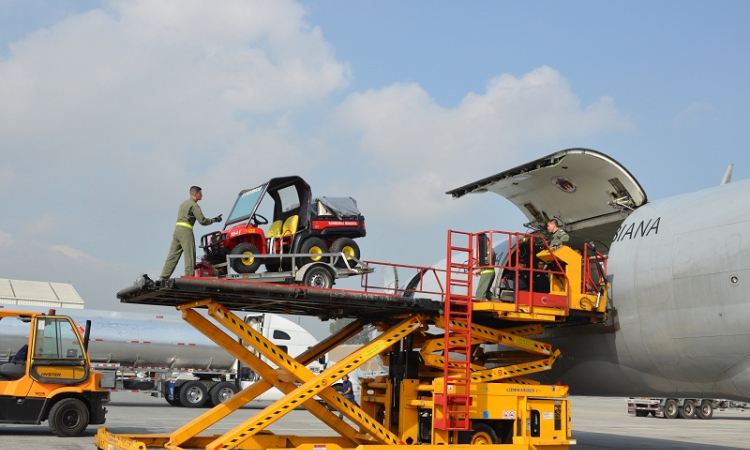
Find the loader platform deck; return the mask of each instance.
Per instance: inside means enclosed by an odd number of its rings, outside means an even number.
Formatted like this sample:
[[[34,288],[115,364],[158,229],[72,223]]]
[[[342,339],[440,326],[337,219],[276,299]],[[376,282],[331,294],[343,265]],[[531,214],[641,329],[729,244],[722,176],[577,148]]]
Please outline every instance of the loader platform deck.
[[[438,314],[441,308],[441,302],[424,298],[406,297],[395,295],[333,289],[324,289],[293,285],[282,285],[240,280],[222,280],[191,277],[172,278],[165,283],[157,283],[147,277],[141,277],[134,285],[117,292],[117,298],[124,303],[129,303],[176,307],[180,305],[210,298],[231,310],[316,316],[322,319],[335,318],[363,318],[374,320],[379,318],[418,313],[427,315]]]

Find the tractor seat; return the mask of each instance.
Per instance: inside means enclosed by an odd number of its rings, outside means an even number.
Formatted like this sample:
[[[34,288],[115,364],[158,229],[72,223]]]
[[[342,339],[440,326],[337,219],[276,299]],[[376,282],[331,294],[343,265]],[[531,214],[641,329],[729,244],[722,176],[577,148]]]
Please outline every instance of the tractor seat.
[[[284,221],[282,234],[281,238],[290,238],[296,233],[298,225],[299,219],[299,215],[294,215],[289,217]]]
[[[278,238],[282,236],[282,232],[283,222],[282,220],[277,220],[272,223],[267,232],[267,239],[274,239]]]
[[[15,380],[20,378],[24,376],[26,372],[26,364],[7,363],[0,365],[0,376],[1,376],[9,380]]]

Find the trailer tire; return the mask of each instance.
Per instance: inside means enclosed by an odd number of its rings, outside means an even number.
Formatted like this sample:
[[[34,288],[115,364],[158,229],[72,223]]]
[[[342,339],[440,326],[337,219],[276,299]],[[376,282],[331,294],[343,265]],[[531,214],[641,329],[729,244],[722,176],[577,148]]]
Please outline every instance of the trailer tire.
[[[79,436],[84,432],[88,425],[89,421],[89,411],[87,407],[81,400],[74,398],[66,398],[59,401],[51,408],[48,419],[49,426],[56,435],[62,437],[70,437]]]
[[[215,406],[225,402],[235,395],[239,391],[233,382],[225,381],[216,384],[212,386],[208,393],[211,405]]]
[[[714,407],[712,402],[708,400],[703,400],[700,405],[697,412],[698,417],[701,419],[707,420],[712,418],[714,413]]]
[[[344,253],[347,257],[346,259],[349,261],[349,265],[352,269],[358,265],[357,260],[360,260],[360,250],[357,243],[351,238],[344,237],[335,240],[331,245],[330,250],[332,254]],[[335,266],[341,268],[346,268],[347,265],[343,258],[340,257],[336,259]]]
[[[261,260],[253,255],[260,255],[261,253],[255,245],[249,243],[243,242],[234,247],[230,253],[233,255],[247,255],[247,258],[238,258],[232,259],[232,268],[238,273],[255,273],[261,264]]]
[[[170,400],[169,397],[166,396],[164,397],[168,404],[172,406],[182,406],[180,402],[178,397],[176,397]]]
[[[317,256],[321,254],[329,253],[329,249],[322,239],[315,237],[310,237],[305,240],[300,247],[299,253],[309,255],[311,256],[302,256],[297,261],[297,266],[300,268],[307,264],[319,262],[324,263],[329,263],[329,256]]]
[[[693,419],[697,416],[697,411],[695,403],[693,400],[685,400],[682,407],[680,411],[680,416],[685,419]]]
[[[474,430],[459,433],[459,444],[480,445],[493,445],[498,443],[497,433],[495,431],[490,425],[483,423],[475,423],[473,425]]]
[[[206,387],[199,381],[189,381],[182,385],[179,390],[179,400],[181,405],[186,407],[197,408],[202,407],[206,402],[208,398]]]
[[[673,419],[677,417],[680,409],[678,404],[676,400],[672,399],[668,399],[665,401],[664,408],[663,417],[667,419]]]
[[[303,284],[306,286],[319,288],[330,289],[333,285],[333,277],[327,268],[320,266],[313,267],[310,267],[305,273],[303,279]]]
[[[646,417],[649,415],[649,411],[637,410],[635,412],[636,417]]]

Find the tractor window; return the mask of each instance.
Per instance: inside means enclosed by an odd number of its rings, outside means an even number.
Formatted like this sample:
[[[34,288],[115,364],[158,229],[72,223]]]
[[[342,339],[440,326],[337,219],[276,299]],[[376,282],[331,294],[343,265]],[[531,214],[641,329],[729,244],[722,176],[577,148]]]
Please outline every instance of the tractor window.
[[[295,186],[288,186],[277,191],[281,205],[281,212],[287,212],[299,208],[300,204],[299,195]]]
[[[65,319],[48,318],[40,318],[37,323],[36,343],[34,351],[35,358],[73,359],[77,360],[83,358],[83,351],[78,337],[72,327],[71,322]]]

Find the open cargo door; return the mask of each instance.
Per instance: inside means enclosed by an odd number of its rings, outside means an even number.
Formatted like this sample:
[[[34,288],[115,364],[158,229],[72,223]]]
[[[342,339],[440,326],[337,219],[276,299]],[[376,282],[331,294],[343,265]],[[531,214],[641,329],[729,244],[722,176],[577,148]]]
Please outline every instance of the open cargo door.
[[[471,193],[493,192],[504,197],[516,205],[529,219],[528,227],[544,233],[548,219],[556,218],[562,222],[565,230],[570,234],[572,246],[579,246],[584,242],[594,241],[608,249],[619,226],[630,213],[647,202],[646,194],[637,181],[626,169],[613,159],[602,153],[592,150],[576,148],[561,151],[486,178],[468,184],[447,192],[455,198]]]

